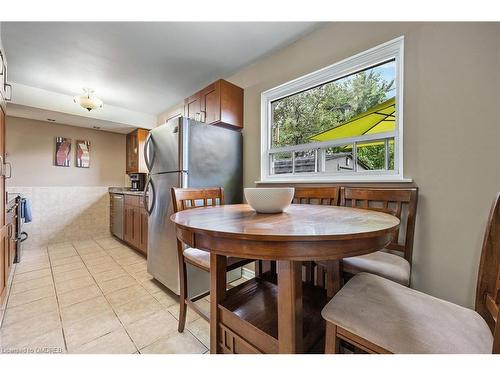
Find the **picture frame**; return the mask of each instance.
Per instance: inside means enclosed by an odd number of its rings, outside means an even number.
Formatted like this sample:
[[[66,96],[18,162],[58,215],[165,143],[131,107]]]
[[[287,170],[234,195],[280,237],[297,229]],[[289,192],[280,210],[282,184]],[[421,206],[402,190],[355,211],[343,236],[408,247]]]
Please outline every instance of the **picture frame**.
[[[71,149],[72,141],[70,138],[60,137],[55,137],[55,145],[54,164],[55,166],[64,167],[70,167],[71,163]]]
[[[75,164],[76,167],[81,168],[90,168],[90,141],[82,140],[76,140]]]

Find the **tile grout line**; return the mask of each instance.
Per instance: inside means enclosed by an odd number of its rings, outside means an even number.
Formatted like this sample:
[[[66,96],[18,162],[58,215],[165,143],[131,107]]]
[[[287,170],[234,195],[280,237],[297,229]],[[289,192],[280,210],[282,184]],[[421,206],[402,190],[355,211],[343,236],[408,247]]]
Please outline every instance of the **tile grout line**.
[[[98,282],[88,268],[86,263],[82,260],[85,267],[91,276],[94,280],[98,288],[101,292],[104,298],[108,304],[124,330],[138,353],[139,349],[136,344],[133,340],[126,328],[125,325],[116,312],[113,306],[108,299],[105,294]],[[100,248],[108,254],[119,267],[124,268],[120,264],[116,262],[115,258],[111,256],[105,248],[100,245],[97,241],[93,240]],[[97,339],[105,336],[113,332],[113,331],[100,336],[80,345],[80,347]],[[81,258],[80,252],[75,248],[78,254]],[[121,288],[124,289],[126,288]],[[117,289],[120,290],[122,289]]]
[[[123,329],[136,349],[136,351],[140,354],[139,348],[137,346],[135,342],[130,335],[124,322],[120,318],[116,312],[113,306],[106,296],[106,295],[99,284],[97,280],[92,273],[88,268],[86,263],[82,260],[86,268],[94,280],[98,288],[101,292],[104,298],[110,307],[116,317],[120,323]],[[139,285],[150,295],[154,298],[148,290],[134,277],[119,263],[116,260],[116,258],[109,254],[108,250],[111,250],[115,248],[106,249],[100,245],[97,241],[94,240],[100,248],[109,255],[117,265],[126,273],[135,280],[135,282]],[[112,332],[109,332],[92,340],[90,342],[107,335]],[[117,289],[112,292],[115,292],[128,288],[127,286],[123,288]],[[80,252],[76,249],[77,252],[81,259]],[[80,345],[81,346],[87,344],[88,342]],[[148,316],[154,314],[154,313],[146,315]],[[113,278],[109,280],[114,280]]]
[[[16,262],[14,269],[12,270],[12,274],[9,278],[10,283],[8,283],[8,289],[6,295],[5,302],[5,306],[3,310],[1,319],[0,324],[0,329],[3,328],[3,325],[8,306],[9,301],[14,281],[14,278],[17,267],[17,263]]]
[[[118,288],[109,293],[113,293],[127,288],[140,286],[142,290],[146,291],[146,295],[153,298],[161,307],[161,309],[148,313],[144,316],[129,323],[128,324],[144,319],[160,311],[166,312],[178,322],[178,320],[172,311],[167,309],[172,305],[167,306],[169,301],[165,303],[161,302],[160,293],[168,293],[164,290],[159,285],[157,289],[152,287],[148,289],[149,285],[146,288],[145,284],[154,279],[146,270],[145,272],[140,269],[133,269],[135,264],[137,266],[145,260],[138,256],[137,261],[124,265],[120,262],[121,256],[120,252],[113,251],[121,246],[106,248],[98,242],[98,239],[91,238],[96,247],[96,250],[101,251],[106,254],[101,256],[109,256],[112,261],[118,266],[118,271],[123,272],[123,276],[117,276],[108,280],[112,280],[127,275],[135,280],[134,281],[133,285]],[[97,288],[115,316],[134,347],[136,353],[140,353],[146,347],[152,345],[162,339],[173,336],[175,332],[162,336],[152,342],[140,348],[138,346],[132,338],[125,324],[119,317],[115,308],[111,303],[104,291],[101,287],[94,274],[98,275],[107,271],[91,272],[89,267],[81,255],[86,255],[79,251],[84,251],[85,247],[84,247],[79,250],[75,245],[75,241],[67,243],[67,247],[75,251],[77,253],[70,256],[77,256],[79,261],[83,263],[83,267],[90,275],[94,281]],[[50,256],[49,245],[43,247],[44,253],[48,260],[48,267],[53,285],[53,290],[55,291],[55,295],[60,325],[61,323],[61,331],[65,349],[68,354],[69,352],[65,329],[62,317],[62,308],[63,308],[59,299],[59,294],[56,286],[54,268],[58,267],[52,262],[56,260]],[[207,347],[197,335],[187,327],[186,328],[187,332],[196,339],[196,341],[206,349],[204,353],[208,350]],[[83,346],[117,331],[117,329],[111,331],[78,345],[78,347]],[[5,304],[5,308],[3,312],[2,320],[0,326],[1,328],[5,317],[5,313],[9,302],[7,297]],[[76,304],[90,300],[98,296],[94,296],[71,304],[64,307],[72,306]],[[62,295],[78,290],[87,288],[90,286],[86,286],[70,290],[60,294]],[[15,277],[19,275],[14,268],[11,278],[11,287]],[[17,307],[34,302],[33,300],[16,306]],[[8,297],[12,296],[12,289],[9,289]],[[135,300],[133,299],[129,299],[124,303],[126,304]],[[202,317],[198,317],[189,323],[193,323]],[[151,276],[150,278],[143,278],[144,274]],[[129,250],[135,250],[128,246],[124,246]],[[26,292],[27,292],[35,289],[27,289]],[[53,250],[57,253],[57,248]],[[175,306],[175,301],[171,304]],[[61,282],[64,283],[68,281],[66,280]],[[60,266],[64,266],[67,264],[62,264]],[[72,270],[68,270],[67,272],[72,272]],[[27,283],[32,280],[26,280]],[[36,281],[37,278],[31,279]],[[125,255],[122,259],[126,259]],[[35,337],[39,337],[38,333]],[[35,300],[39,301],[40,299]]]
[[[55,279],[53,271],[52,261],[51,259],[49,250],[47,245],[47,255],[49,259],[50,270],[52,278],[54,291],[58,309],[58,313],[61,326],[61,331],[65,348],[65,352],[67,353],[68,349],[64,330],[62,318],[61,309],[57,292]]]
[[[165,309],[167,313],[171,315],[177,320],[170,311],[166,310],[165,306],[164,306],[154,297],[153,293],[146,289],[139,280],[134,277],[131,273],[120,264],[119,265],[128,275],[132,277],[141,288],[145,290],[148,295],[149,295],[162,306],[162,310]],[[152,343],[148,344],[141,348],[138,348],[137,346],[130,336],[125,324],[122,324],[124,329],[136,348],[138,353],[142,355],[141,350],[145,348],[147,346],[151,345]],[[156,313],[154,312],[140,319],[143,319],[152,315]],[[115,261],[117,260],[114,257],[110,255]],[[153,343],[159,340],[164,337],[162,337],[157,340],[153,342]],[[106,249],[105,250],[107,253]]]
[[[131,273],[120,264],[116,260],[112,255],[110,255],[117,264],[128,274],[135,279],[138,285],[139,285],[152,297],[159,303],[162,305],[162,310],[164,309],[169,314],[177,321],[179,320],[173,314],[159,301],[155,297],[152,292],[151,292],[144,287],[141,282],[134,277]],[[172,336],[173,333],[169,335],[159,338],[151,343],[140,348],[137,347],[135,343],[130,336],[126,327],[122,322],[119,317],[118,318],[122,324],[124,329],[136,348],[139,354],[143,354],[141,352],[145,347],[149,346],[166,337]],[[202,346],[208,349],[202,341],[190,330],[186,327],[189,332]],[[156,312],[152,312],[154,313],[149,314],[145,317],[141,318],[141,319],[145,318],[154,314]],[[112,250],[110,249],[103,249],[109,256],[108,250]],[[191,323],[199,319],[203,318],[199,317],[191,322]],[[122,288],[121,290],[126,288]],[[112,307],[111,303],[110,304]]]
[[[3,310],[3,314],[0,323],[0,328],[3,328],[3,324],[5,316],[7,309],[15,308],[50,297],[43,297],[32,301],[26,302],[16,306],[9,307],[9,301],[12,295],[19,294],[27,292],[45,287],[45,286],[40,287],[31,289],[16,293],[13,293],[12,291],[14,284],[14,278],[18,275],[17,271],[17,267],[18,263],[15,263],[7,284],[7,293],[6,298],[4,302],[5,306]],[[49,260],[49,266],[46,268],[37,269],[21,273],[19,274],[21,275],[26,273],[39,271],[45,269],[51,269],[49,256],[46,248],[45,247],[47,257]],[[23,282],[27,282],[40,279],[48,276],[43,276],[41,277],[37,277]]]

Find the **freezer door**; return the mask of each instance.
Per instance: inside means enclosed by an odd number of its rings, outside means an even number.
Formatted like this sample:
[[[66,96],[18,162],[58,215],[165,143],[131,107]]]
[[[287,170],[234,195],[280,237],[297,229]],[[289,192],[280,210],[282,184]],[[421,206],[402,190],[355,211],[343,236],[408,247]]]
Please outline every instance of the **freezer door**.
[[[242,136],[240,132],[227,129],[212,125],[208,125],[190,121],[188,129],[189,133],[187,147],[188,187],[197,187],[222,186],[224,189],[225,203],[229,204],[242,203],[242,177]]]
[[[151,174],[179,171],[183,170],[183,152],[184,148],[182,142],[183,138],[183,128],[186,120],[182,118],[178,118],[170,121],[165,124],[151,130],[148,140],[145,143],[145,147],[144,151],[146,164]]]
[[[164,285],[177,295],[180,293],[179,284],[179,272],[177,242],[174,223],[169,219],[173,213],[173,209],[171,197],[171,187],[179,187],[183,177],[183,173],[176,172],[151,175],[148,186],[149,190],[149,208],[151,211],[148,223],[148,246],[147,267],[148,271],[153,277]],[[209,274],[199,269],[188,266],[189,291],[189,295],[195,296],[209,289]]]

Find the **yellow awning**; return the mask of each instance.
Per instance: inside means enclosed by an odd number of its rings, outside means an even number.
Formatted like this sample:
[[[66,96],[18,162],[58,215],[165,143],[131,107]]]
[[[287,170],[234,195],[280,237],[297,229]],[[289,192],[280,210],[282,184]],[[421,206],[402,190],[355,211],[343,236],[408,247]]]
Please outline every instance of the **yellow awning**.
[[[367,134],[372,134],[388,132],[395,130],[395,117],[396,113],[395,104],[395,99],[394,97],[378,105],[371,108],[365,112],[333,128],[310,137],[310,141],[328,141],[359,136]]]

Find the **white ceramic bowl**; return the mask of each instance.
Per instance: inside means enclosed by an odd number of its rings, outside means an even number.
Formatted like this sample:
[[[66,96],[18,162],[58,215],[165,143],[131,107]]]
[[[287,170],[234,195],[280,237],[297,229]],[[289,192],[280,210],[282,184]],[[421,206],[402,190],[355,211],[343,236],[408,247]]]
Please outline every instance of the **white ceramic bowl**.
[[[245,197],[248,203],[253,209],[259,213],[280,213],[290,205],[293,199],[294,193],[294,188],[287,187],[281,188],[245,188],[244,191]]]

